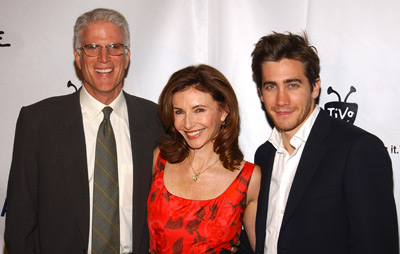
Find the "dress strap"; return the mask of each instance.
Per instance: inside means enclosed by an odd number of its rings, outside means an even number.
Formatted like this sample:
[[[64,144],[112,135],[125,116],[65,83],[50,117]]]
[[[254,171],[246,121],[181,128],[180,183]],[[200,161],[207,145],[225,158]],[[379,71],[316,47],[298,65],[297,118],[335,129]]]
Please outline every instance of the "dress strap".
[[[255,167],[255,164],[251,163],[246,161],[239,175],[238,174],[238,178],[240,182],[245,184],[246,186],[247,187],[249,183],[253,172]]]

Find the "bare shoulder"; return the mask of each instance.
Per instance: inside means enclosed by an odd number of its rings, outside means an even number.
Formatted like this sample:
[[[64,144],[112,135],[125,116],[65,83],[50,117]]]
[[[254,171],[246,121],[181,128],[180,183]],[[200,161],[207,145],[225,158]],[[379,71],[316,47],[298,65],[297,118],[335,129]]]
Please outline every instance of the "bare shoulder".
[[[261,168],[257,165],[253,163],[243,160],[241,164],[241,168],[243,168],[246,163],[251,165],[253,166],[254,164],[254,167],[250,181],[250,185],[253,182],[258,182],[258,184],[259,184],[261,177]]]
[[[261,177],[261,168],[257,165],[255,165],[254,168],[252,175],[252,179],[258,182],[259,184]]]

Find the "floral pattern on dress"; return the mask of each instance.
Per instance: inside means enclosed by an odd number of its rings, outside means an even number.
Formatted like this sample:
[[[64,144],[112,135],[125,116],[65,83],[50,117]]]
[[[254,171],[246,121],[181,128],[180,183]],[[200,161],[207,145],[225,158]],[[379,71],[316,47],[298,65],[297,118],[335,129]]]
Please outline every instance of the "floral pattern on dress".
[[[239,174],[227,189],[220,195],[214,199],[206,200],[191,200],[175,196],[168,192],[164,184],[163,178],[166,161],[158,155],[156,166],[152,180],[152,184],[147,203],[148,211],[148,222],[150,237],[150,250],[152,254],[173,253],[173,254],[188,253],[204,253],[211,254],[218,253],[224,249],[229,250],[238,240],[240,235],[242,223],[242,219],[246,205],[246,199],[248,184],[254,169],[254,164],[246,162]]]

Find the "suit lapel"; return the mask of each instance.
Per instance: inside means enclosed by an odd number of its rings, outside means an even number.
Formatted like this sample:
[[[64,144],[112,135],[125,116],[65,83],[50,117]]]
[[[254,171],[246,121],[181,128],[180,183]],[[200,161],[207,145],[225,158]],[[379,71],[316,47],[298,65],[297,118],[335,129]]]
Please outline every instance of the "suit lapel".
[[[283,231],[285,227],[299,203],[321,161],[325,155],[327,150],[327,146],[323,142],[328,135],[330,130],[330,120],[326,113],[321,110],[313,126],[309,136],[306,142],[305,147],[300,160],[293,182],[289,195],[286,206],[284,217],[282,222],[281,231]]]
[[[79,98],[79,91],[72,95],[71,94],[71,99],[66,101],[66,103],[60,111],[60,121],[65,123],[61,128],[59,133],[60,141],[59,145],[61,160],[63,164],[65,177],[72,201],[75,213],[81,233],[84,243],[88,246],[89,226],[89,191],[88,178],[87,161],[85,139],[83,127],[83,123]]]
[[[266,223],[268,207],[269,196],[271,177],[276,149],[267,141],[268,150],[262,154],[262,158],[255,158],[255,163],[261,167],[262,173],[259,196],[258,197],[258,205],[256,219],[256,250],[261,252],[264,250],[266,231]]]

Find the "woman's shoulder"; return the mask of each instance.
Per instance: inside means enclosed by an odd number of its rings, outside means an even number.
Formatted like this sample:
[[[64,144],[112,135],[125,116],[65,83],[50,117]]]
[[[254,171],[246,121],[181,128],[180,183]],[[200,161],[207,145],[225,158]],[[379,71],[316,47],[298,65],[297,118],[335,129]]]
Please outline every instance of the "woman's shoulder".
[[[247,167],[254,168],[256,165],[255,164],[245,160],[243,160],[242,165],[243,163],[243,167]]]
[[[252,177],[256,165],[250,162],[243,160],[240,164],[240,171],[237,176],[236,179],[236,181],[238,181],[246,186],[248,186],[249,183]]]
[[[153,168],[152,170],[154,175],[154,172],[160,170],[164,170],[166,162],[166,160],[161,157],[161,155],[160,151],[161,151],[159,147],[156,147],[153,151]]]
[[[247,161],[243,161],[243,165],[241,174],[245,176],[250,179],[250,178],[253,179],[258,182],[261,177],[261,170],[259,166],[253,163]]]
[[[250,175],[252,174],[254,169],[255,169],[256,165],[250,162],[243,160],[241,164],[242,166],[242,172],[244,173],[246,172],[250,174]]]

